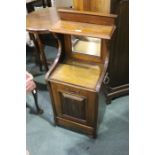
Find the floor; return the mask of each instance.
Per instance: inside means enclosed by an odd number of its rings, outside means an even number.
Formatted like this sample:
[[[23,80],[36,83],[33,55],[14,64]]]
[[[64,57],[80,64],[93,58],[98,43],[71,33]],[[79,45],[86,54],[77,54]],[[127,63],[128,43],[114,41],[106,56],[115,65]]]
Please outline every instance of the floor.
[[[41,115],[32,114],[30,109],[33,109],[35,111],[34,101],[31,94],[27,94],[27,102],[31,108],[26,108],[26,126],[27,148],[29,151],[30,155],[102,155],[129,155],[129,96],[125,96],[114,99],[110,105],[106,106],[106,110],[101,123],[99,127],[97,139],[93,139],[85,135],[69,130],[54,125],[53,114],[50,98],[46,86],[44,78],[44,73],[39,71],[39,67],[34,64],[34,57],[30,51],[27,55],[27,70],[31,72],[35,76],[35,80],[37,84],[39,90],[38,94],[38,98],[40,107],[44,110],[44,113]],[[46,47],[45,51],[48,58],[49,57],[54,58],[56,54],[56,49],[53,47]]]

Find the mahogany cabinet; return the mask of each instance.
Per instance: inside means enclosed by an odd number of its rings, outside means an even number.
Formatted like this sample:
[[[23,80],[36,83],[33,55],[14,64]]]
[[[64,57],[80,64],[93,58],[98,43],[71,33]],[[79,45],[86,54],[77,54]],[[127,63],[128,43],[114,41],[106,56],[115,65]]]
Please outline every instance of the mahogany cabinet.
[[[112,40],[110,51],[110,55],[108,69],[104,81],[104,92],[106,96],[107,100],[107,103],[110,103],[112,98],[118,97],[125,94],[128,94],[129,88],[129,24],[129,1],[127,0],[90,0],[92,1],[86,0],[73,0],[74,8],[78,10],[85,10],[101,12],[108,13],[113,13],[118,15],[117,22],[116,21],[117,28],[114,36]]]
[[[40,33],[49,32],[54,36],[57,41],[58,52],[53,64],[50,67],[45,77],[51,99],[51,103],[53,108],[55,124],[61,126],[95,137],[97,136],[97,129],[103,117],[103,112],[105,111],[104,96],[102,89],[103,83],[107,69],[109,58],[109,54],[110,42],[116,29],[115,22],[117,15],[101,13],[97,12],[81,11],[69,9],[59,9],[58,11],[53,7],[39,10],[31,13],[27,15],[26,30],[38,36]],[[40,47],[42,46],[40,41]]]
[[[76,10],[80,10],[91,11],[98,12],[109,13],[110,11],[110,1],[112,0],[72,0],[73,2],[73,6]]]
[[[104,82],[104,91],[107,98],[107,102],[110,103],[113,98],[121,96],[129,93],[129,1],[127,0],[111,0],[111,13],[117,14],[118,16],[116,22],[117,29],[116,30],[115,35],[112,41],[110,51],[109,63],[108,68]]]
[[[105,75],[108,63],[109,53],[109,44],[115,30],[115,21],[116,15],[99,13],[86,11],[80,11],[69,9],[58,9],[58,15],[60,16],[60,20],[48,29],[50,32],[54,33],[58,41],[58,54],[53,65],[50,68],[46,75],[46,79],[52,102],[51,101],[54,111],[54,117],[56,125],[58,125],[80,132],[84,133],[91,136],[95,138],[97,135],[97,130],[99,123],[103,117],[103,113],[105,110],[104,95],[102,90],[103,82]]]

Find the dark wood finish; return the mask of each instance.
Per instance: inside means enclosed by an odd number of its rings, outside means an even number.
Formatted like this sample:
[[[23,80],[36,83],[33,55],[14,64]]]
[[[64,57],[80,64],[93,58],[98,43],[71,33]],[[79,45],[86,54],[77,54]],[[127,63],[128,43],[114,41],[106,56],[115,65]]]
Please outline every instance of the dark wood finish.
[[[41,72],[43,69],[43,65],[46,71],[48,70],[48,62],[47,62],[44,50],[44,46],[46,45],[51,46],[51,44],[53,45],[52,41],[53,42],[55,43],[55,40],[53,39],[53,35],[47,31],[46,30],[44,31],[38,32],[35,30],[29,30],[28,29],[31,40],[33,40],[35,46],[36,52],[36,54],[39,59],[39,65]],[[34,0],[34,1],[27,3],[26,4],[27,12],[29,13],[33,12],[34,14],[35,8],[36,7],[42,7],[43,5],[43,8],[50,7],[51,5],[51,1],[49,0]],[[31,21],[31,24],[33,24],[33,21]],[[35,20],[35,17],[34,18]],[[28,23],[28,20],[27,21]]]
[[[42,58],[41,53],[39,47],[39,45],[36,39],[35,38],[35,34],[33,33],[29,33],[30,37],[34,44],[35,48],[36,60],[38,61],[35,61],[39,63],[40,71],[42,71]]]
[[[65,115],[73,117],[77,119],[81,119],[84,120],[86,119],[85,115],[86,107],[86,98],[82,96],[78,96],[66,93],[61,93],[60,91],[61,95],[60,93],[61,96],[62,110],[63,115],[65,116]]]
[[[34,98],[35,103],[37,111],[37,114],[42,114],[43,112],[43,111],[39,106],[38,102],[38,98],[37,89],[34,89],[32,92],[32,94]]]
[[[128,94],[129,90],[129,1],[127,0],[112,0],[111,3],[111,12],[117,14],[118,16],[116,24],[117,25],[117,29],[115,33],[115,36],[112,42],[111,46],[109,62],[107,74],[106,78],[104,82],[104,91],[106,95],[107,99],[107,103],[110,103],[112,98],[118,97],[122,95]]]
[[[33,1],[29,0],[28,1],[27,3],[26,1],[26,8],[28,13],[29,13],[35,10],[34,7],[43,7],[43,8],[47,7],[51,7],[51,0],[31,0]]]
[[[47,84],[47,88],[48,88],[51,100],[52,107],[53,109],[55,124],[56,126],[56,110],[54,102],[53,94],[52,92],[51,85],[48,79],[51,73],[54,72],[54,71],[58,65],[58,63],[64,62],[63,61],[65,56],[64,52],[63,48],[64,49],[62,45],[64,45],[64,39],[62,35],[58,37],[56,34],[53,34],[53,35],[57,41],[57,48],[58,50],[57,55],[53,63],[49,69],[45,76],[45,79]]]
[[[34,100],[36,107],[37,112],[34,113],[41,114],[43,113],[43,110],[39,107],[38,102],[37,94],[37,90],[35,82],[33,80],[33,76],[28,72],[26,72],[26,92],[31,92],[34,98]],[[27,103],[27,107],[28,107],[32,108],[29,106],[28,105]],[[32,111],[33,113],[33,110]]]

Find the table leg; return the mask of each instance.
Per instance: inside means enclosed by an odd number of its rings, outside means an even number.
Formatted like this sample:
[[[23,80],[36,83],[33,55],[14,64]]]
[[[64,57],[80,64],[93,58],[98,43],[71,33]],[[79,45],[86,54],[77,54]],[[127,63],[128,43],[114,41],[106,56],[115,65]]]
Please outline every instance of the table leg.
[[[33,33],[30,33],[30,37],[32,41],[33,40],[36,51],[36,57],[38,58],[40,71],[42,71],[42,61],[43,63],[42,59],[39,47],[37,40],[36,41],[35,37]]]
[[[38,43],[40,53],[41,59],[44,65],[46,71],[48,71],[48,66],[47,61],[44,50],[43,45],[41,41],[38,33],[35,33],[37,43]]]

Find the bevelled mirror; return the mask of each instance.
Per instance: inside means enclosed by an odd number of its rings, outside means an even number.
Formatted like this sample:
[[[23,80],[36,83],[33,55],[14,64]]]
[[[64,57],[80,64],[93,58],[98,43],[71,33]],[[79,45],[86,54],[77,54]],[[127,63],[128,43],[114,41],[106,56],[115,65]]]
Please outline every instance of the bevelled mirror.
[[[101,55],[101,39],[97,38],[90,37],[84,36],[80,36],[72,35],[71,37],[72,47],[72,51],[76,53],[78,53],[90,55],[100,57]]]

